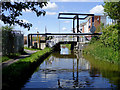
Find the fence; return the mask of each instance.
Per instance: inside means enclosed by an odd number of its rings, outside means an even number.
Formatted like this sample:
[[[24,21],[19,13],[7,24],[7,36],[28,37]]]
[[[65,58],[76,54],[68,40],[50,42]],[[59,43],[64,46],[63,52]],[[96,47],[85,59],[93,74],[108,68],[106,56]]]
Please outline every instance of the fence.
[[[23,34],[20,33],[22,32],[14,31],[6,31],[6,30],[2,32],[2,54],[4,55],[8,55],[16,53],[20,53],[23,52],[24,48],[24,38]]]

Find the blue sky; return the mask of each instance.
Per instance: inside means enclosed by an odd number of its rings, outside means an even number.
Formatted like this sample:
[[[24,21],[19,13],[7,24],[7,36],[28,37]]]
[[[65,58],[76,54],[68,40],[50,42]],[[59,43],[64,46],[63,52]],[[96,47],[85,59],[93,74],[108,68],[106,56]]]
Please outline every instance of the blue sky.
[[[30,33],[37,33],[35,32],[39,31],[39,33],[44,33],[45,31],[45,27],[47,28],[47,32],[52,33],[64,32],[65,33],[69,32],[70,33],[72,29],[72,20],[59,20],[58,17],[59,12],[69,12],[84,13],[86,14],[87,13],[102,14],[103,12],[103,8],[102,6],[103,2],[49,2],[47,7],[45,7],[42,9],[46,11],[46,15],[44,16],[37,17],[36,14],[29,10],[23,11],[23,15],[18,18],[21,19],[25,22],[29,22],[33,24],[33,25],[29,32],[27,29],[17,26],[15,26],[16,31],[17,30],[19,30],[23,31],[23,32],[25,36]],[[0,24],[2,24],[3,25],[1,21],[0,20]],[[81,20],[80,22],[82,22]]]

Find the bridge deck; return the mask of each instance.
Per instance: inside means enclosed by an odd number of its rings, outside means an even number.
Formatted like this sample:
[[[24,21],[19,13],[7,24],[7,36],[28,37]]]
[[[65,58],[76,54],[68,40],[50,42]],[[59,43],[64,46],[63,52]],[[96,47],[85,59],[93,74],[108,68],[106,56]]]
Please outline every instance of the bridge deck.
[[[44,34],[40,33],[38,34],[34,33],[36,34],[28,34],[31,35],[101,35],[103,33],[42,33]]]

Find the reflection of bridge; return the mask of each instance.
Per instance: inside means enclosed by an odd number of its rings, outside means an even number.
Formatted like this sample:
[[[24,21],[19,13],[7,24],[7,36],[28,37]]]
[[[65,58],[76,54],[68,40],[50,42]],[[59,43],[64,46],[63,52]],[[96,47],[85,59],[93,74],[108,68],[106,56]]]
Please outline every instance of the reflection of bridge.
[[[57,58],[77,58],[75,54],[71,53],[73,54],[62,54],[58,53],[54,53],[51,55]]]

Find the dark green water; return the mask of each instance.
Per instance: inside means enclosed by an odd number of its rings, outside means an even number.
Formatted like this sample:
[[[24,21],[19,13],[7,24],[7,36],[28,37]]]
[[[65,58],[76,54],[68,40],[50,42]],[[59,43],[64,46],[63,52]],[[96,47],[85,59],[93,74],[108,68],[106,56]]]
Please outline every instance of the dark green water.
[[[76,54],[71,52],[66,48],[60,48],[62,49],[60,53],[53,53],[40,65],[26,83],[23,88],[119,88],[120,82],[120,72],[117,64],[112,64],[108,62],[100,61],[89,55],[84,55],[84,56],[80,53]]]

